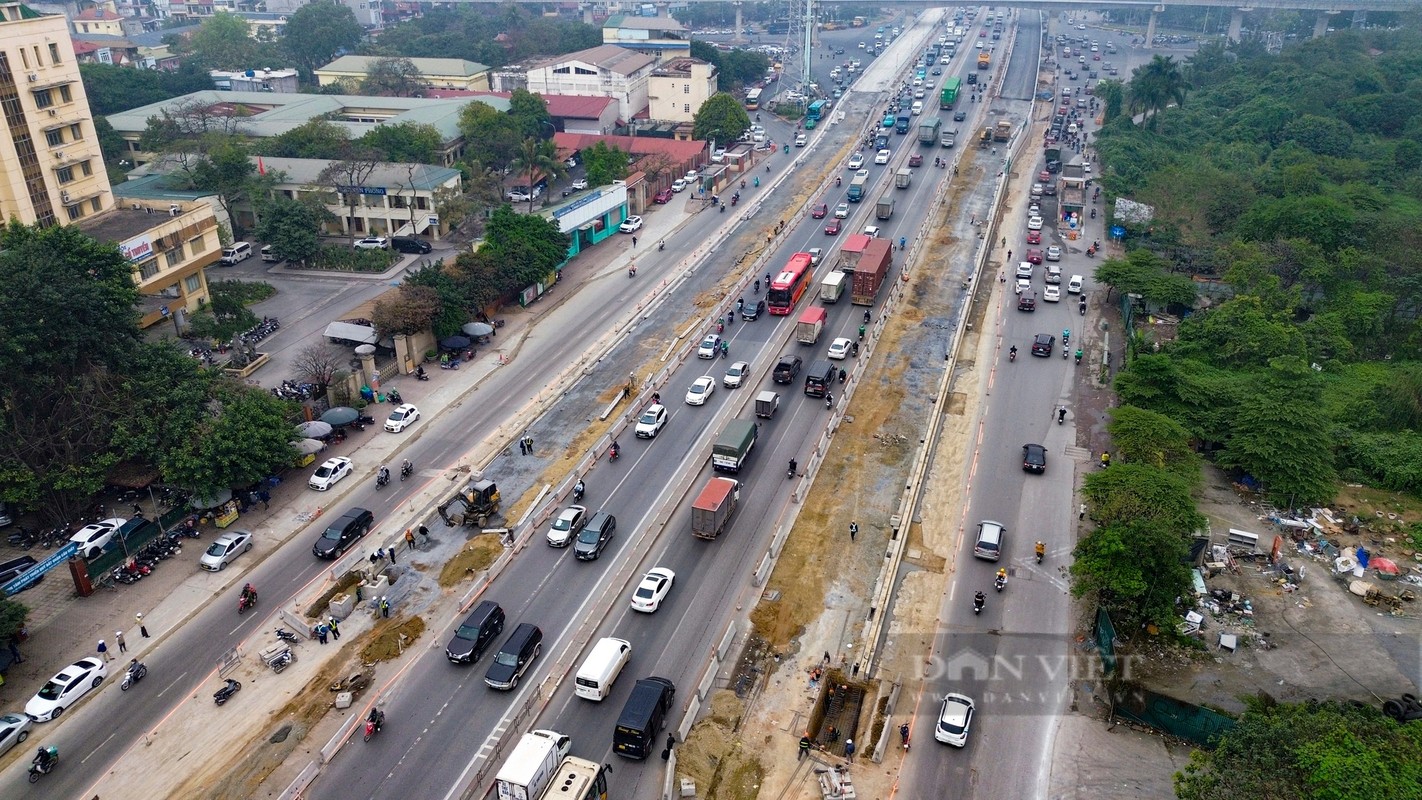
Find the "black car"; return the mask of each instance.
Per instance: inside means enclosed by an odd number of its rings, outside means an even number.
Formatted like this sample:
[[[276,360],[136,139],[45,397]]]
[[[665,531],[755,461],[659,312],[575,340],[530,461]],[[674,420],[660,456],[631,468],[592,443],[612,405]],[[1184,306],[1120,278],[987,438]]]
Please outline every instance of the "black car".
[[[954,112],[953,117],[954,121],[964,121],[966,118],[966,112],[961,110]]]
[[[599,511],[591,517],[578,536],[574,545],[574,555],[577,560],[594,560],[600,557],[601,553],[614,536],[616,529],[616,520],[613,515]]]
[[[23,555],[0,564],[0,586],[7,584],[39,563],[34,557]],[[37,584],[42,577],[20,589],[29,588]]]
[[[410,254],[429,254],[432,250],[432,246],[426,241],[412,237],[404,237],[398,236],[391,239],[391,247],[398,252]]]
[[[1031,443],[1023,445],[1023,471],[1038,473],[1044,473],[1046,465],[1046,449],[1040,444]]]
[[[773,371],[772,376],[775,383],[786,384],[792,383],[802,368],[802,359],[797,356],[788,354],[781,357]]]
[[[356,507],[349,510],[338,519],[334,520],[323,532],[321,536],[313,546],[313,554],[319,558],[328,559],[336,559],[369,531],[373,525],[373,514],[368,510]]]
[[[1035,356],[1050,357],[1054,346],[1055,336],[1048,334],[1037,334],[1034,339],[1031,349],[1031,353]]]
[[[503,629],[505,621],[505,613],[497,602],[486,600],[480,602],[456,630],[446,649],[448,659],[455,663],[471,663],[479,659],[492,641]]]
[[[740,312],[742,320],[749,321],[755,320],[765,311],[766,305],[764,300],[754,299],[744,300]]]

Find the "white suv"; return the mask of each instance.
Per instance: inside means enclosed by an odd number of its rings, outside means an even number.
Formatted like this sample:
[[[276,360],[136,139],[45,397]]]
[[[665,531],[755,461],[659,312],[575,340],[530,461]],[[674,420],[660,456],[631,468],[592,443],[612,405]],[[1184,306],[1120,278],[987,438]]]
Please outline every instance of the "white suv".
[[[378,249],[388,249],[390,245],[388,238],[381,236],[369,237],[357,241],[353,244],[355,249],[369,250]]]

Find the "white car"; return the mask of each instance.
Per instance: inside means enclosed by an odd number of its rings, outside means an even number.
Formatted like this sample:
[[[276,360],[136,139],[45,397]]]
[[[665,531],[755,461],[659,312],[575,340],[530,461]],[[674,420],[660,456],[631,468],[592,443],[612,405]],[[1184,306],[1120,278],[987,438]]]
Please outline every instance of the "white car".
[[[700,179],[700,174],[698,170],[693,169],[688,171],[683,177],[688,184],[694,184]]]
[[[420,413],[415,405],[406,403],[399,406],[393,410],[384,424],[384,430],[388,432],[397,433],[401,432],[420,418]]]
[[[657,611],[661,603],[669,592],[675,577],[674,572],[664,567],[657,567],[648,571],[635,591],[631,603],[632,610],[647,613],[651,613]]]
[[[721,163],[725,160],[726,154],[726,148],[717,148],[713,153],[710,160],[714,163]]]
[[[1049,302],[1059,302],[1061,297],[1060,287],[1057,285],[1049,284],[1045,286],[1043,293],[1043,300]]]
[[[720,349],[721,339],[719,335],[713,334],[707,334],[699,345],[697,351],[697,357],[700,359],[715,359]]]
[[[879,226],[875,225],[866,225],[863,231],[864,235],[868,236],[871,238],[879,238],[879,234],[881,230]]]
[[[833,216],[838,219],[844,219],[848,217],[850,212],[850,207],[847,202],[843,202],[836,205]]]
[[[25,706],[25,714],[35,722],[46,722],[57,718],[68,708],[90,691],[101,685],[107,674],[105,662],[100,657],[87,657],[66,667],[53,676]]]
[[[369,237],[358,240],[354,244],[354,249],[388,249],[390,245],[388,238],[381,236]]]
[[[29,729],[32,724],[30,718],[21,714],[7,713],[0,716],[0,754],[5,753],[14,746],[23,742],[29,737]]]
[[[553,547],[560,548],[568,546],[582,529],[586,521],[586,507],[577,505],[571,505],[562,511],[553,522],[547,535],[548,544]]]
[[[200,559],[200,567],[209,571],[221,571],[234,559],[252,548],[252,532],[244,530],[233,530],[224,533],[214,540]]]
[[[862,153],[854,153],[849,160],[846,168],[850,170],[857,170],[863,167],[864,161],[864,157]]]
[[[1043,226],[1043,219],[1039,216],[1033,216],[1028,221],[1027,226],[1029,230],[1041,230]]]
[[[332,457],[319,466],[308,482],[309,487],[318,491],[326,491],[353,472],[353,461],[347,457]]]
[[[633,233],[639,230],[643,224],[643,220],[641,216],[633,215],[627,218],[619,227],[619,231],[623,233]]]
[[[891,151],[888,149],[880,149],[876,154],[874,158],[874,163],[880,165],[887,164],[891,156]]]
[[[1016,279],[1015,288],[1015,294],[1020,295],[1031,289],[1031,282],[1030,278],[1019,278]]]
[[[841,337],[833,340],[828,350],[828,358],[838,360],[847,358],[851,351],[852,343],[850,339]]]
[[[1061,246],[1054,245],[1046,247],[1045,257],[1047,261],[1051,261],[1053,262],[1060,261],[1062,254]]]
[[[683,191],[687,188],[687,182],[683,179],[679,178],[672,182],[671,189],[673,193],[679,193]]]
[[[572,182],[571,187],[574,190],[584,190],[588,188],[588,181],[585,179],[577,179]]]
[[[653,404],[646,409],[637,421],[634,432],[636,438],[654,438],[664,426],[668,417],[667,409],[662,404]]]
[[[812,266],[817,266],[821,261],[823,257],[823,248],[813,247],[806,251],[810,257],[810,262]]]
[[[1079,275],[1072,275],[1068,282],[1067,290],[1069,294],[1077,294],[1082,293],[1084,281],[1083,276]]]
[[[855,178],[867,178],[869,175],[869,170],[867,168],[856,171]]]
[[[934,734],[937,741],[957,747],[962,747],[966,745],[975,708],[974,702],[966,696],[958,693],[948,693],[942,703]]]
[[[1034,270],[1034,266],[1031,262],[1025,261],[1020,261],[1016,269],[1015,277],[1020,278],[1026,278],[1030,280],[1033,276]]]
[[[128,520],[123,518],[109,518],[87,525],[71,536],[69,540],[78,546],[78,554],[83,558],[92,559],[98,556],[110,542],[115,534]]]
[[[750,373],[750,367],[748,363],[743,361],[736,361],[728,368],[723,376],[722,383],[726,388],[737,388],[741,386]]]
[[[707,375],[696,379],[686,393],[685,402],[689,405],[699,406],[704,404],[709,396],[714,393],[716,382],[711,376]]]

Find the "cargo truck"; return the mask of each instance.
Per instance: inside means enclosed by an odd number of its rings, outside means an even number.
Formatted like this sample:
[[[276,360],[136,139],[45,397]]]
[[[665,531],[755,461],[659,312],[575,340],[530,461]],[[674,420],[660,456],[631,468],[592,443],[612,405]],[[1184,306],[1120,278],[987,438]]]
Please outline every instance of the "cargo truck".
[[[896,172],[895,179],[895,187],[901,189],[906,189],[910,187],[912,178],[912,169],[905,167],[900,169]]]
[[[891,218],[894,210],[895,202],[891,196],[885,195],[876,203],[876,218],[880,220],[887,220]]]
[[[941,123],[941,119],[936,117],[922,121],[919,125],[918,132],[919,143],[925,145],[931,145],[938,142],[940,138]]]
[[[826,309],[819,307],[810,307],[803,312],[796,325],[796,337],[801,344],[812,345],[816,344],[823,329],[827,316]]]
[[[886,278],[891,263],[892,245],[887,239],[874,239],[869,243],[854,270],[851,288],[851,303],[858,305],[872,305],[876,295]]]
[[[732,420],[725,427],[713,445],[712,456],[712,467],[716,472],[738,472],[743,466],[756,441],[758,433],[757,424],[751,420]]]
[[[559,766],[570,750],[571,738],[552,730],[533,730],[522,737],[496,775],[496,789],[498,800],[538,800],[557,774]]]
[[[716,539],[726,528],[730,519],[737,507],[739,496],[739,481],[722,477],[712,477],[694,502],[692,508],[691,527],[693,535],[699,538],[711,540]]]
[[[872,237],[864,234],[853,234],[846,239],[841,247],[835,270],[845,272],[851,272],[861,256]]]
[[[994,131],[994,140],[998,142],[1005,142],[1010,140],[1012,133],[1012,124],[1006,120],[1001,120],[996,123]]]
[[[849,187],[846,198],[850,203],[857,203],[862,201],[864,197],[868,178],[867,175],[857,175],[853,179]]]
[[[902,135],[908,134],[911,124],[911,115],[907,110],[899,111],[896,119],[895,128],[896,133]]]
[[[778,408],[779,402],[778,393],[770,390],[765,390],[758,394],[755,400],[755,414],[757,417],[769,419],[773,417]]]
[[[958,129],[947,129],[942,133],[941,140],[941,146],[945,148],[951,148],[955,146],[958,133]]]
[[[824,279],[821,285],[820,300],[827,304],[836,303],[841,296],[848,281],[845,272],[831,271]]]
[[[985,52],[981,52],[978,56],[977,63],[977,70],[988,70],[990,67],[991,58],[989,53]]]

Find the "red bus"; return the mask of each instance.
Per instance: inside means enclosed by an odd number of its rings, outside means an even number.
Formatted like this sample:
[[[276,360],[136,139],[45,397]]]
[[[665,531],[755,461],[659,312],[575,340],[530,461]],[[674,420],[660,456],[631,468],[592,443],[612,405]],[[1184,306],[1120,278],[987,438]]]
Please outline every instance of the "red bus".
[[[811,254],[803,252],[793,254],[779,275],[773,278],[768,291],[768,312],[775,315],[789,315],[809,284],[812,271]]]

